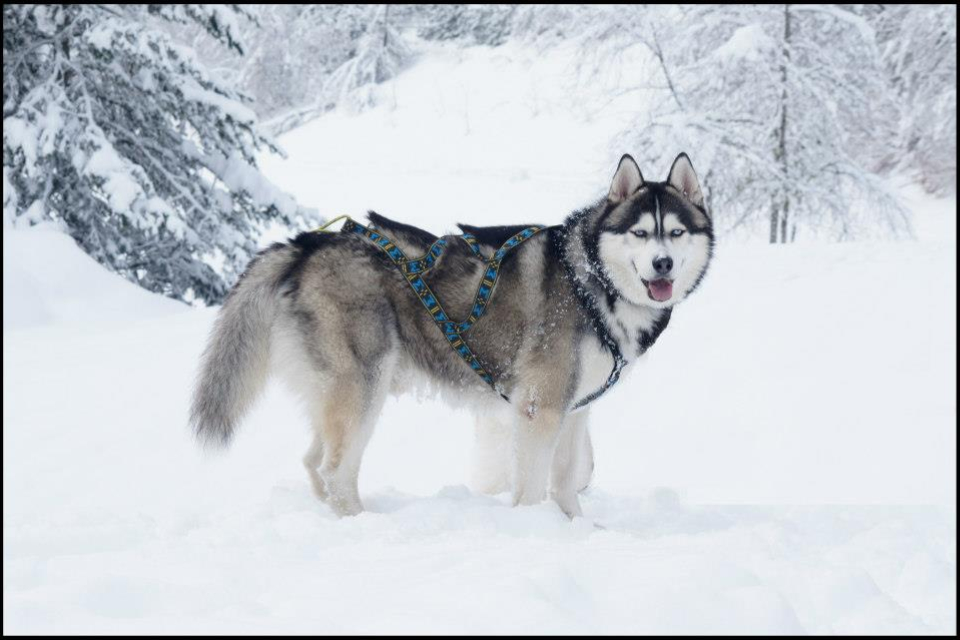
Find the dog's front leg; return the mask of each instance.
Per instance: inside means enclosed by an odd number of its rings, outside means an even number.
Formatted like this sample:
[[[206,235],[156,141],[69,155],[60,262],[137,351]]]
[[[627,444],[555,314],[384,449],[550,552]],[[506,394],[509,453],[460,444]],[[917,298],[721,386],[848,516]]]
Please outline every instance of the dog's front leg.
[[[588,485],[593,465],[592,450],[587,429],[588,422],[586,410],[576,413],[567,415],[553,455],[550,486],[551,497],[570,518],[583,516],[577,493]]]
[[[514,446],[513,485],[513,505],[527,505],[539,503],[545,499],[551,463],[558,436],[562,427],[564,415],[562,410],[550,407],[541,407],[534,401],[528,401],[521,406],[515,429]]]
[[[474,448],[470,487],[482,493],[493,495],[511,490],[512,471],[513,467],[512,444],[514,436],[515,414],[511,406],[505,413],[498,412],[499,406],[488,408],[476,417]]]

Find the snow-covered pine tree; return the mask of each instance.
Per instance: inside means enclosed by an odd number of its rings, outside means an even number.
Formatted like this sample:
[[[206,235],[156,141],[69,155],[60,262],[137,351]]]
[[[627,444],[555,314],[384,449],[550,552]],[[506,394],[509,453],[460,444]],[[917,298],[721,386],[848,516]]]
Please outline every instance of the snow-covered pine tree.
[[[236,19],[240,10],[234,5],[3,5],[3,146],[4,218],[19,224],[55,220],[95,259],[143,287],[179,299],[218,302],[256,249],[255,231],[270,219],[290,224],[299,213],[295,202],[268,182],[256,168],[255,155],[260,148],[275,149],[256,129],[255,117],[243,96],[210,75],[188,48],[174,44],[166,34],[150,25],[153,19],[198,25],[225,46],[240,52]]]
[[[647,163],[661,167],[680,150],[690,151],[721,230],[767,224],[770,243],[793,241],[799,232],[845,239],[880,227],[895,235],[910,229],[903,209],[855,146],[866,136],[895,141],[896,131],[890,93],[882,72],[873,30],[864,19],[843,5],[704,5],[645,9],[621,20],[618,30],[607,29],[613,47],[643,41],[651,52],[654,78],[636,78],[637,83],[654,83],[663,88],[648,115],[624,134]]]

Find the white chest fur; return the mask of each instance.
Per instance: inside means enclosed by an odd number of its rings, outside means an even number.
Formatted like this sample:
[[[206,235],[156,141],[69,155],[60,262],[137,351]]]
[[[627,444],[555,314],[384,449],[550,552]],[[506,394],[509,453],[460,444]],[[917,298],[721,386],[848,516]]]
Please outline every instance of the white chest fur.
[[[642,333],[648,333],[652,331],[663,311],[640,305],[634,305],[622,302],[616,305],[613,313],[608,313],[606,319],[610,332],[619,345],[623,356],[627,361],[631,361],[640,355],[640,338]]]
[[[601,388],[607,383],[614,366],[614,359],[608,349],[604,348],[595,334],[589,333],[582,337],[579,346],[579,360],[578,381],[575,396],[575,401],[579,401]]]

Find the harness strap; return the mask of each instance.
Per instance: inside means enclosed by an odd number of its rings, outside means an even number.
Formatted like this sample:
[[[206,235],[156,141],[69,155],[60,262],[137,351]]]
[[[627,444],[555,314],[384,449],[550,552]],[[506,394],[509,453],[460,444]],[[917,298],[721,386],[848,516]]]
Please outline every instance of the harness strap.
[[[396,266],[428,312],[454,352],[482,379],[504,399],[510,401],[497,387],[492,375],[485,370],[461,334],[467,331],[483,316],[499,278],[501,263],[509,252],[542,230],[539,226],[530,227],[509,238],[487,262],[469,317],[461,322],[454,321],[444,310],[439,300],[422,276],[429,272],[442,254],[448,242],[443,237],[435,241],[423,257],[412,260],[408,259],[400,248],[377,228],[364,226],[347,217],[340,232],[357,234],[371,242]],[[476,240],[471,234],[463,234],[462,237],[477,257],[483,258]]]
[[[477,240],[475,236],[469,233],[463,233],[460,237],[468,246],[474,254],[476,256],[481,259],[486,260],[482,254],[480,250],[479,242]]]
[[[610,334],[605,325],[601,319],[600,323],[594,322],[594,328],[601,342],[608,348],[614,360],[614,364],[610,374],[606,382],[601,387],[573,405],[572,410],[577,410],[589,404],[601,396],[618,382],[621,373],[627,362],[622,353],[617,342]]]
[[[611,335],[593,294],[587,291],[576,275],[563,250],[562,246],[558,246],[559,253],[566,274],[573,287],[574,293],[581,307],[587,312],[591,325],[599,340],[609,351],[614,361],[611,372],[603,385],[593,392],[575,403],[570,410],[577,410],[596,400],[617,383],[623,369],[627,363],[615,338]]]

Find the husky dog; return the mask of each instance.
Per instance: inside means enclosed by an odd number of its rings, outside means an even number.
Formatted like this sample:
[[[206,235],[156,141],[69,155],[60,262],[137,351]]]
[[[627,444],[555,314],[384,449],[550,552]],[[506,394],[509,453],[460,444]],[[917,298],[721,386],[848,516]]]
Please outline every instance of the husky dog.
[[[569,517],[582,516],[578,493],[588,484],[593,467],[585,406],[599,396],[652,345],[668,323],[673,307],[699,285],[712,258],[713,230],[696,174],[686,154],[675,159],[666,182],[645,182],[633,157],[623,155],[605,199],[534,235],[507,254],[484,316],[463,337],[495,381],[497,394],[454,352],[400,272],[373,243],[354,233],[309,232],[260,253],[223,304],[206,348],[192,406],[191,423],[200,441],[226,446],[240,420],[262,390],[271,370],[281,374],[306,402],[312,422],[313,441],[303,461],[316,494],[341,516],[361,512],[358,475],[364,450],[388,393],[400,393],[423,381],[462,407],[465,402],[476,410],[480,437],[496,441],[508,436],[510,463],[506,468],[490,460],[479,481],[488,492],[512,487],[513,504],[537,504],[549,494]],[[424,278],[451,317],[468,317],[486,265],[463,240],[451,235],[442,254]],[[431,233],[370,213],[370,222],[409,256],[421,256],[437,238]],[[480,227],[462,226],[488,256],[524,227]]]

